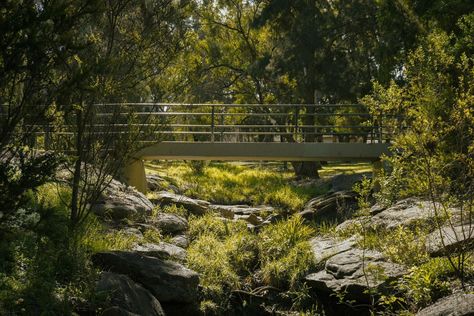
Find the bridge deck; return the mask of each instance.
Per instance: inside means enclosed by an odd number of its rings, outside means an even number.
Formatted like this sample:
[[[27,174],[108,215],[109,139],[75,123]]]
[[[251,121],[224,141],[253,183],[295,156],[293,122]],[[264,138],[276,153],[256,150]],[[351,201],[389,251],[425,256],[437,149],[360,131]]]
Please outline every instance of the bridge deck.
[[[136,156],[146,160],[227,160],[245,160],[249,161],[256,160],[283,161],[349,160],[368,161],[374,161],[380,158],[381,154],[388,154],[388,150],[389,144],[385,143],[223,143],[201,142],[163,142],[143,149]]]

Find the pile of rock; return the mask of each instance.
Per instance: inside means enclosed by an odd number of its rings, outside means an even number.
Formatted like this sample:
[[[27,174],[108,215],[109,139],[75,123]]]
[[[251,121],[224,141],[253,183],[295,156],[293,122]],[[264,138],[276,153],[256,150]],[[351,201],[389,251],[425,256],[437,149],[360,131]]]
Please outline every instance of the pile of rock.
[[[198,291],[199,277],[197,273],[174,261],[161,259],[150,255],[145,251],[113,251],[109,252],[102,252],[94,254],[92,258],[94,265],[106,271],[98,283],[98,290],[102,291],[111,296],[114,311],[120,310],[141,315],[163,315],[163,310],[169,315],[183,315],[197,312],[198,306]]]

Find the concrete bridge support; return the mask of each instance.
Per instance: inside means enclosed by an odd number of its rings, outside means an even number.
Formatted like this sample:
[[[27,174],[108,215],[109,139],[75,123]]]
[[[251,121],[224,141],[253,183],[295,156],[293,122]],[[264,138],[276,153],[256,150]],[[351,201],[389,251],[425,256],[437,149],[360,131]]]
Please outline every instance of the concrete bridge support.
[[[145,169],[144,165],[143,160],[139,159],[134,159],[129,161],[123,170],[123,174],[125,178],[126,183],[130,186],[134,187],[140,192],[147,194],[147,185]]]

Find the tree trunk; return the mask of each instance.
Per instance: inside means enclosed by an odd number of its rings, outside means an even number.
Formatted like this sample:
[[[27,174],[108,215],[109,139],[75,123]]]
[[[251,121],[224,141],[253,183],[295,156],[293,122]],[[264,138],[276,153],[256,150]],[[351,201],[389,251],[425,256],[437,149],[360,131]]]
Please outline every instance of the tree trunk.
[[[304,161],[302,162],[292,162],[295,174],[299,178],[319,178],[318,170],[322,167],[319,161]],[[306,113],[311,115],[305,115],[303,119],[303,125],[308,126],[314,126],[316,121],[315,116],[313,115],[316,111],[315,107],[309,105],[306,109]],[[310,127],[302,128],[303,134],[303,138],[304,142],[308,143],[312,143],[316,141],[315,128]],[[305,97],[307,103],[310,104],[318,102],[317,97],[315,90],[310,89]]]
[[[320,162],[316,161],[309,161],[297,162],[293,161],[292,164],[295,174],[297,178],[312,178],[316,179],[320,177],[319,176],[318,170],[321,166]]]

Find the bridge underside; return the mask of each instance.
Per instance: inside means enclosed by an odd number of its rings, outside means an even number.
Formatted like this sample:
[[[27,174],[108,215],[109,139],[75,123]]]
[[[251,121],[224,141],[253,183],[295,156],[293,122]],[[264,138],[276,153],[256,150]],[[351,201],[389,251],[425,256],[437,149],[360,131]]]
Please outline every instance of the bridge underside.
[[[164,142],[145,148],[135,155],[144,160],[215,160],[278,161],[327,161],[336,160],[375,161],[379,159],[382,154],[388,154],[388,150],[389,144],[385,143],[222,143],[200,142]]]

